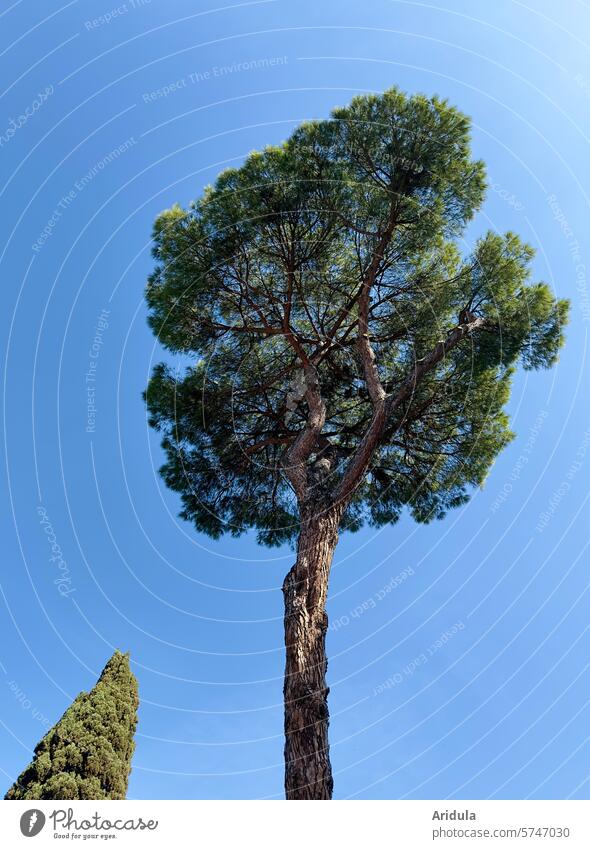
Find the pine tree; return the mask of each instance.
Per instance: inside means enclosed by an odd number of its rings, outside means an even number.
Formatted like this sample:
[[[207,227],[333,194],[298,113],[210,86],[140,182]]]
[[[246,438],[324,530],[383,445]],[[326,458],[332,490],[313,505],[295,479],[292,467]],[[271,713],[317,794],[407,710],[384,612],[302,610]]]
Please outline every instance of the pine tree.
[[[92,799],[125,799],[134,747],[133,737],[137,723],[138,693],[137,682],[129,667],[129,656],[117,650],[107,663],[95,687],[88,693],[80,693],[58,722],[36,746],[33,760],[7,792],[5,799],[22,800],[58,799],[63,800]]]
[[[285,672],[286,792],[288,799],[331,798],[325,641],[328,579],[339,532],[396,522],[404,509],[420,522],[430,522],[467,501],[473,488],[481,485],[499,452],[513,437],[505,408],[517,365],[533,370],[554,365],[563,342],[569,304],[554,297],[548,285],[532,280],[533,249],[513,233],[484,232],[466,253],[464,230],[485,199],[485,165],[471,156],[470,119],[439,97],[410,96],[394,88],[380,95],[360,96],[325,120],[302,124],[285,143],[250,154],[239,168],[229,168],[186,210],[176,205],[159,215],[154,227],[155,268],[146,287],[150,326],[177,362],[156,365],[146,395],[151,424],[162,433],[166,461],[161,471],[165,482],[182,496],[182,517],[213,538],[254,529],[261,544],[295,543],[296,561],[284,581],[286,666]]]

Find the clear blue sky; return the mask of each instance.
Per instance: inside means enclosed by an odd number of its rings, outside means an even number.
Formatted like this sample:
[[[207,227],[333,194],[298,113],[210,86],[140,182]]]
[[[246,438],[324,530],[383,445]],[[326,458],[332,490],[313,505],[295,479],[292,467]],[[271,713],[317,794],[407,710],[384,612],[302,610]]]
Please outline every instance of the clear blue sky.
[[[2,613],[0,617],[0,771],[7,787],[29,760],[33,746],[80,690],[90,688],[114,647],[130,651],[140,685],[141,711],[130,793],[133,798],[278,798],[282,791],[282,578],[292,561],[291,551],[259,549],[251,537],[211,542],[177,518],[178,501],[158,479],[159,438],[148,430],[141,394],[152,364],[162,357],[147,327],[142,291],[149,271],[151,222],[162,208],[197,197],[221,168],[266,143],[278,143],[303,119],[325,116],[357,92],[380,91],[394,84],[410,92],[439,93],[474,117],[474,153],[487,161],[490,186],[486,203],[465,244],[486,228],[516,230],[538,248],[534,272],[573,302],[567,345],[556,370],[518,376],[510,408],[518,438],[498,459],[485,486],[466,507],[425,528],[404,517],[397,526],[343,537],[337,553],[330,590],[329,669],[332,753],[337,798],[562,798],[588,798],[590,790],[590,679],[588,330],[590,326],[589,150],[590,114],[590,8],[582,2],[434,2],[279,0],[233,4],[188,0],[40,2],[2,0],[0,149],[3,405],[6,459],[2,473]],[[50,523],[64,562],[52,561],[46,529]],[[95,403],[94,431],[87,431],[90,399]]]

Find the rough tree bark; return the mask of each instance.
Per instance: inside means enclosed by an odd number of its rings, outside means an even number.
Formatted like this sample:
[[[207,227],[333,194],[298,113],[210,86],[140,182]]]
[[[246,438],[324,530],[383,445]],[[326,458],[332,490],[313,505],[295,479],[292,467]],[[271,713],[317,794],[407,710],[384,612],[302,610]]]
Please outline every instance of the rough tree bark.
[[[333,504],[323,509],[321,504],[307,505],[303,512],[296,561],[284,580],[286,666],[284,686],[285,723],[285,784],[286,798],[292,800],[323,800],[332,798],[333,782],[329,754],[328,732],[329,718],[327,699],[329,690],[326,684],[327,661],[325,643],[328,621],[325,609],[330,568],[338,539],[338,530],[342,510]]]
[[[359,347],[368,388],[373,405],[372,420],[335,489],[329,490],[329,477],[337,462],[337,450],[328,443],[322,445],[318,456],[310,470],[305,466],[311,454],[321,443],[321,433],[325,420],[325,409],[315,368],[308,360],[305,369],[307,385],[306,397],[310,412],[306,425],[287,454],[285,468],[300,504],[301,527],[296,562],[284,580],[286,662],[284,691],[285,713],[285,787],[287,799],[331,799],[333,784],[329,755],[328,731],[329,717],[327,701],[325,637],[328,623],[325,609],[330,568],[337,543],[340,520],[352,494],[365,474],[387,424],[413,392],[423,377],[454,347],[486,323],[482,318],[471,318],[457,326],[426,355],[417,361],[394,395],[387,396],[380,381],[368,335],[361,332]],[[361,303],[361,331],[364,327],[362,318],[364,308]]]

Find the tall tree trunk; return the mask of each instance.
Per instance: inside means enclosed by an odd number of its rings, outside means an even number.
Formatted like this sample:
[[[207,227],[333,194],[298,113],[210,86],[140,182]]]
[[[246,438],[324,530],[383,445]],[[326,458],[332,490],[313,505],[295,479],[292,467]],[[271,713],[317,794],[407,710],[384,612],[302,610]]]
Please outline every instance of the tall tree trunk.
[[[285,727],[285,790],[287,799],[332,799],[333,782],[329,754],[328,732],[329,718],[326,679],[327,661],[325,649],[325,640],[328,622],[325,609],[330,568],[338,539],[338,532],[341,510],[333,506],[324,511],[318,503],[302,510],[302,524],[297,550],[297,559],[284,581],[286,665],[284,687]]]

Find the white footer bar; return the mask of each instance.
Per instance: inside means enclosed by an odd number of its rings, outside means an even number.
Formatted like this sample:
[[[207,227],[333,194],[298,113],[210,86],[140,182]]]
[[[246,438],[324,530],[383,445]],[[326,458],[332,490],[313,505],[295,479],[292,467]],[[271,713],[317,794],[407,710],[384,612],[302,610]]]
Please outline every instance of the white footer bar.
[[[260,849],[315,849],[320,846],[336,849],[359,849],[389,847],[393,849],[424,849],[429,846],[449,849],[531,847],[542,849],[590,849],[590,804],[585,801],[468,801],[451,803],[444,801],[336,801],[332,802],[226,801],[147,801],[24,802],[6,801],[0,805],[0,833],[2,845],[57,846],[109,844],[118,847],[205,847],[209,849],[234,849],[244,846]]]

